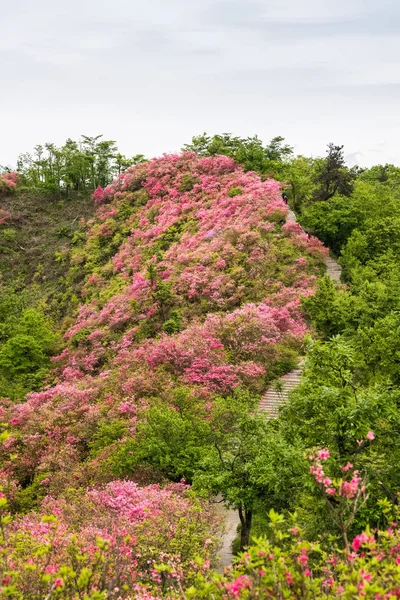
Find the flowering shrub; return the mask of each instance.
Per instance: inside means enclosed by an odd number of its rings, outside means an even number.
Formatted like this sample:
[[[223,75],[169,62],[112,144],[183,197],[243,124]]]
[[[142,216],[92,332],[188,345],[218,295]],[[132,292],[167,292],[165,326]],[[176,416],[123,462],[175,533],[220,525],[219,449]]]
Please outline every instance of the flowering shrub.
[[[218,531],[221,519],[210,507],[191,498],[184,484],[174,484],[162,489],[157,486],[141,488],[130,482],[115,481],[102,488],[72,494],[66,499],[45,499],[41,514],[34,513],[12,520],[6,513],[7,505],[4,496],[0,497],[1,520],[0,593],[1,597],[26,598],[46,597],[67,598],[132,598],[143,589],[143,593],[152,591],[163,596],[171,587],[188,585],[195,575],[215,555]]]
[[[342,477],[333,479],[326,475],[322,463],[330,458],[330,454],[328,450],[324,449],[318,452],[314,459],[314,464],[311,465],[310,471],[318,485],[324,497],[331,516],[341,533],[346,549],[349,551],[348,531],[354,520],[357,513],[366,502],[368,498],[366,482],[365,478],[361,477],[358,470],[353,468],[353,464],[349,462],[344,466],[341,467]],[[374,439],[374,435],[372,431],[368,431],[366,438],[370,440]]]
[[[400,530],[397,525],[386,531],[359,534],[352,543],[354,549],[350,552],[337,550],[327,553],[316,543],[311,543],[303,538],[297,527],[288,528],[281,516],[271,512],[273,540],[260,539],[244,553],[239,556],[236,565],[229,568],[223,576],[199,574],[195,585],[187,591],[186,598],[247,599],[269,598],[306,599],[330,599],[339,598],[345,600],[366,598],[375,600],[394,599],[400,596],[399,580],[400,574]]]
[[[326,550],[317,542],[311,542],[303,537],[298,526],[289,527],[282,515],[270,510],[269,539],[260,538],[236,559],[236,564],[227,568],[223,576],[198,574],[195,585],[187,591],[186,598],[198,598],[209,597],[225,599],[288,598],[292,599],[333,598],[353,599],[358,598],[370,598],[376,600],[400,598],[400,529],[396,521],[385,531],[364,531],[349,541],[347,534],[355,515],[367,498],[367,488],[365,480],[350,462],[341,467],[342,477],[333,480],[325,474],[324,465],[330,458],[330,450],[322,449],[314,455],[310,469],[311,474],[317,483],[343,536],[344,549],[331,542]],[[364,439],[372,442],[375,434],[369,430]]]
[[[13,520],[8,513],[7,499],[0,493],[0,592],[2,597],[21,598],[66,598],[126,599],[141,598],[151,600],[193,598],[239,599],[276,598],[302,599],[321,598],[350,600],[356,598],[390,599],[399,597],[400,557],[400,529],[395,521],[387,531],[365,531],[355,536],[344,550],[333,545],[326,551],[318,543],[304,539],[298,526],[286,523],[283,516],[270,510],[270,539],[258,539],[222,574],[210,573],[210,562],[215,552],[220,518],[207,504],[192,500],[185,484],[173,484],[163,489],[155,485],[142,488],[131,482],[115,481],[106,485],[79,492],[69,491],[65,498],[45,498],[40,513],[31,513]],[[335,485],[339,497],[344,497],[356,507],[361,479],[349,463],[342,468],[345,478],[329,481],[322,464],[330,458],[329,450],[321,450],[315,456],[311,472],[323,491]],[[8,435],[3,433],[0,441],[7,441]],[[367,440],[374,435],[368,432]]]
[[[17,185],[18,176],[16,172],[5,172],[0,174],[0,195],[14,191]]]

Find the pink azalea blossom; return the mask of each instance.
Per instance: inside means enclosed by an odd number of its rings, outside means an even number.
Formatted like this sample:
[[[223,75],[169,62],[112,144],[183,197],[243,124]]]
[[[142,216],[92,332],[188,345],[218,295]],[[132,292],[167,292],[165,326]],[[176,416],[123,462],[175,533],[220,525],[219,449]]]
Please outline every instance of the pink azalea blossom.
[[[329,450],[327,449],[323,449],[317,452],[317,454],[318,458],[321,460],[325,460],[329,459],[330,455]]]

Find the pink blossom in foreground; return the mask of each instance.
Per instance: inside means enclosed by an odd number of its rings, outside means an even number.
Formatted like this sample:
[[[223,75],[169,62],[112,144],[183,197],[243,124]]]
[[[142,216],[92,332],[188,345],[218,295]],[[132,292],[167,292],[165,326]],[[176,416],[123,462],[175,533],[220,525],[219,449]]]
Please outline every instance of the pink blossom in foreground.
[[[329,450],[325,449],[323,449],[319,451],[318,450],[317,455],[320,460],[325,460],[329,459],[330,455],[330,454]]]

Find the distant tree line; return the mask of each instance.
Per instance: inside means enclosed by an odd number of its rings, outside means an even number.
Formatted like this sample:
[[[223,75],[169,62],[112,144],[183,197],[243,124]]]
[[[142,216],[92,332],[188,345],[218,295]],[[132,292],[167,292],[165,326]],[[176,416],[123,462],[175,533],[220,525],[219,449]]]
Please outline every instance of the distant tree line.
[[[17,171],[24,185],[31,188],[50,193],[65,193],[69,195],[71,191],[94,191],[98,185],[105,187],[116,176],[122,172],[128,167],[144,160],[144,155],[136,155],[132,157],[126,157],[119,152],[115,141],[102,139],[102,134],[93,137],[82,135],[78,142],[68,138],[63,146],[57,147],[53,142],[35,146],[32,153],[24,153],[19,156],[17,164]]]
[[[293,208],[298,211],[314,202],[327,201],[335,195],[350,196],[353,190],[355,180],[363,170],[357,167],[351,169],[346,166],[344,157],[343,146],[329,143],[326,158],[311,158],[300,155],[295,155],[291,146],[285,143],[284,138],[280,136],[274,137],[266,146],[257,136],[242,138],[226,133],[209,136],[205,133],[198,136],[193,137],[191,143],[184,146],[184,150],[193,151],[202,156],[210,156],[218,154],[226,155],[243,165],[244,169],[254,171],[260,174],[263,178],[272,177],[287,185],[287,192]]]
[[[274,137],[266,145],[257,135],[244,138],[225,133],[210,136],[206,133],[193,137],[190,143],[183,146],[182,151],[193,151],[200,156],[226,155],[231,157],[247,171],[255,171],[265,178],[272,177],[282,182],[289,198],[289,203],[297,213],[302,213],[315,203],[326,202],[337,196],[350,197],[353,192],[355,183],[360,176],[367,177],[383,182],[392,177],[393,165],[379,165],[368,170],[357,167],[349,168],[345,163],[343,146],[329,143],[325,157],[312,158],[294,154],[293,149],[281,136]],[[93,137],[82,135],[78,142],[68,138],[63,146],[57,147],[53,142],[35,146],[32,153],[24,153],[19,156],[16,169],[24,186],[43,192],[69,195],[73,192],[91,192],[99,186],[104,187],[127,168],[145,160],[143,153],[128,157],[120,153],[114,140],[104,140],[102,134]],[[8,167],[0,166],[0,173],[10,171]]]

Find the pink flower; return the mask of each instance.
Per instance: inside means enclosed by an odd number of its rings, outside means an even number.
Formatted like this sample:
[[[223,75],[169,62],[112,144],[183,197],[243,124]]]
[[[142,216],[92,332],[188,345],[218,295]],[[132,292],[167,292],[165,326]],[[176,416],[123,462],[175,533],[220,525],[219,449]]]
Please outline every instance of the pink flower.
[[[355,552],[357,552],[361,545],[366,543],[370,543],[374,542],[374,536],[368,536],[368,534],[364,532],[364,533],[357,535],[354,539],[352,543],[352,547]]]
[[[330,453],[328,449],[323,449],[319,451],[318,450],[317,457],[321,460],[325,460],[329,459],[330,455]]]
[[[342,471],[345,472],[346,472],[352,468],[353,468],[353,463],[352,465],[349,461],[345,466],[342,467]]]
[[[295,582],[293,582],[293,578],[290,572],[286,572],[285,574],[285,578],[288,585],[291,585]]]
[[[364,569],[362,569],[360,574],[363,580],[369,582],[373,581],[372,580],[372,576],[369,572],[368,574]]]
[[[225,583],[225,587],[231,597],[236,598],[240,598],[242,590],[251,588],[252,584],[251,580],[245,575],[237,577],[232,583]]]
[[[55,589],[59,588],[64,586],[64,582],[63,579],[59,578],[55,580],[53,587]]]
[[[308,563],[307,549],[303,548],[301,550],[301,553],[297,560],[302,566],[306,566]]]
[[[367,436],[366,434],[367,439],[372,441],[373,440],[375,439],[375,435],[374,435],[373,431],[369,430],[371,431],[368,431]]]
[[[330,487],[325,490],[328,495],[335,495],[336,491],[337,490],[333,487]]]
[[[311,575],[311,570],[307,568],[306,568],[304,572],[304,573],[306,577],[310,577]]]

